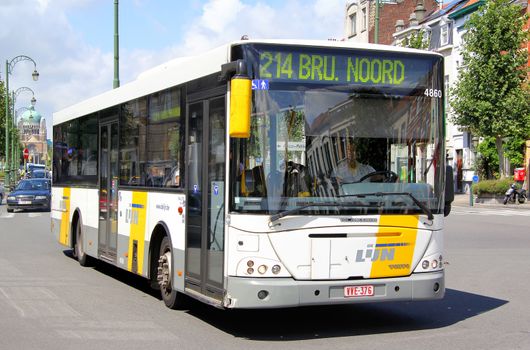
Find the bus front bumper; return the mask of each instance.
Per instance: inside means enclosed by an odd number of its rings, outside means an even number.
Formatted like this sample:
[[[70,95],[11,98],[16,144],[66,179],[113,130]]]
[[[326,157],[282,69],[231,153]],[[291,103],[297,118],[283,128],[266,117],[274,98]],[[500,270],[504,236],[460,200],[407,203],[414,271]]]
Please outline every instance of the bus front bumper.
[[[289,278],[280,279],[228,277],[227,286],[227,294],[225,300],[225,308],[274,308],[319,305],[378,302],[387,301],[411,301],[441,299],[445,295],[444,270],[428,273],[418,273],[406,277],[364,280],[316,281],[300,281]],[[373,286],[374,296],[345,297],[345,287],[366,286]]]

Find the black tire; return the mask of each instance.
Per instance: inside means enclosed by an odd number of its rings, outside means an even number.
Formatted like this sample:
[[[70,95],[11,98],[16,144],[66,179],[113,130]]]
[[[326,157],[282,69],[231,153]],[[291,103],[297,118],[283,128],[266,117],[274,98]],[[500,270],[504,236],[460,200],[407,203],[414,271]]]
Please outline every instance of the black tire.
[[[7,208],[7,212],[9,213],[13,213],[14,211],[15,210],[11,208]]]
[[[157,262],[158,266],[157,280],[160,288],[162,298],[166,306],[171,309],[178,309],[182,307],[182,303],[183,295],[174,289],[172,285],[173,266],[172,265],[173,258],[172,249],[169,238],[166,235],[162,240]]]
[[[519,195],[518,198],[518,202],[521,204],[525,203],[526,200],[526,196],[522,195]]]
[[[75,234],[74,255],[77,259],[80,265],[85,267],[90,266],[92,262],[91,257],[86,254],[83,249],[83,235],[81,227],[82,226],[80,221],[78,220],[75,230]]]
[[[505,196],[504,201],[503,199],[503,204],[506,205],[508,201],[509,197],[510,196]]]

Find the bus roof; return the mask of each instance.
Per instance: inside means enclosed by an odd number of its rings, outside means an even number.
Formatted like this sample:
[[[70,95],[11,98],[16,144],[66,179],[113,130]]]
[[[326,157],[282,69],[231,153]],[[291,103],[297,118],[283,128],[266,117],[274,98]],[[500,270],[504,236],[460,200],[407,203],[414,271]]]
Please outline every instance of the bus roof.
[[[113,89],[53,113],[53,125],[55,125],[107,108],[159,91],[220,71],[221,65],[229,62],[231,47],[243,44],[254,44],[259,43],[292,46],[306,46],[328,48],[347,48],[393,52],[405,52],[423,55],[434,55],[442,57],[440,54],[426,51],[393,46],[359,43],[350,41],[320,40],[262,39],[264,40],[245,40],[235,41],[199,55],[177,58],[155,67],[140,74],[137,79],[118,88]]]

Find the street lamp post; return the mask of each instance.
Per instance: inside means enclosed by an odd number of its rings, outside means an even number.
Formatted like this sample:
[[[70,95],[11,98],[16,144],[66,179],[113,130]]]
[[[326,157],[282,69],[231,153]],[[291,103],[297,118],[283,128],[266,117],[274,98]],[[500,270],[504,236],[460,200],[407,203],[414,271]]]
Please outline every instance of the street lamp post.
[[[469,190],[470,194],[469,201],[469,205],[472,206],[474,205],[473,198],[473,184],[475,181],[475,176],[477,180],[478,178],[478,174],[475,174],[473,180],[471,181]],[[476,155],[477,149],[479,142],[479,138],[473,135],[472,140],[473,149],[475,153],[475,164],[476,162]]]
[[[27,56],[23,55],[19,55],[14,58],[10,61],[6,59],[5,80],[5,122],[6,126],[5,131],[5,167],[4,171],[5,175],[5,183],[7,187],[10,187],[10,173],[11,169],[9,169],[9,135],[10,121],[9,114],[10,110],[9,105],[9,76],[12,72],[15,66],[18,62],[25,61],[29,61],[33,62],[34,66],[34,70],[32,74],[33,80],[36,81],[38,80],[39,74],[36,69],[36,65],[35,61],[31,58]]]
[[[119,73],[119,40],[118,17],[118,0],[114,0],[114,73],[113,88],[117,88],[120,86]]]
[[[15,112],[15,108],[16,100],[21,92],[32,92],[31,106],[35,106],[36,102],[35,95],[34,91],[28,87],[21,87],[12,92],[12,131],[13,133],[11,139],[11,168],[13,172],[12,181],[14,184],[17,176],[16,173],[18,166],[17,162],[18,158],[17,156],[19,147],[19,142],[15,142],[17,126],[17,120]],[[17,141],[20,141],[19,137]]]

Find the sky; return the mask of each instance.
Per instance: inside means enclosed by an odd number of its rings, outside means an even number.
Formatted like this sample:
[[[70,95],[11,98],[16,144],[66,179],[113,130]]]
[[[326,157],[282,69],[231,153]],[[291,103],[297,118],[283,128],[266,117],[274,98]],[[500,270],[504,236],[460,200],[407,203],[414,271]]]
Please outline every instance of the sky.
[[[343,38],[345,0],[126,0],[119,0],[119,31],[120,81],[121,85],[134,80],[142,72],[177,57],[186,56],[200,53],[235,40],[245,34],[252,38],[314,39]],[[40,76],[37,82],[32,81],[33,63],[26,60],[15,63],[9,78],[10,90],[28,87],[34,91],[37,102],[35,109],[46,118],[49,139],[51,136],[53,112],[111,89],[113,85],[114,29],[114,0],[0,0],[0,79],[5,81],[6,60],[10,62],[19,55],[31,57],[36,63]],[[29,106],[32,94],[22,89],[17,97],[15,109]]]

